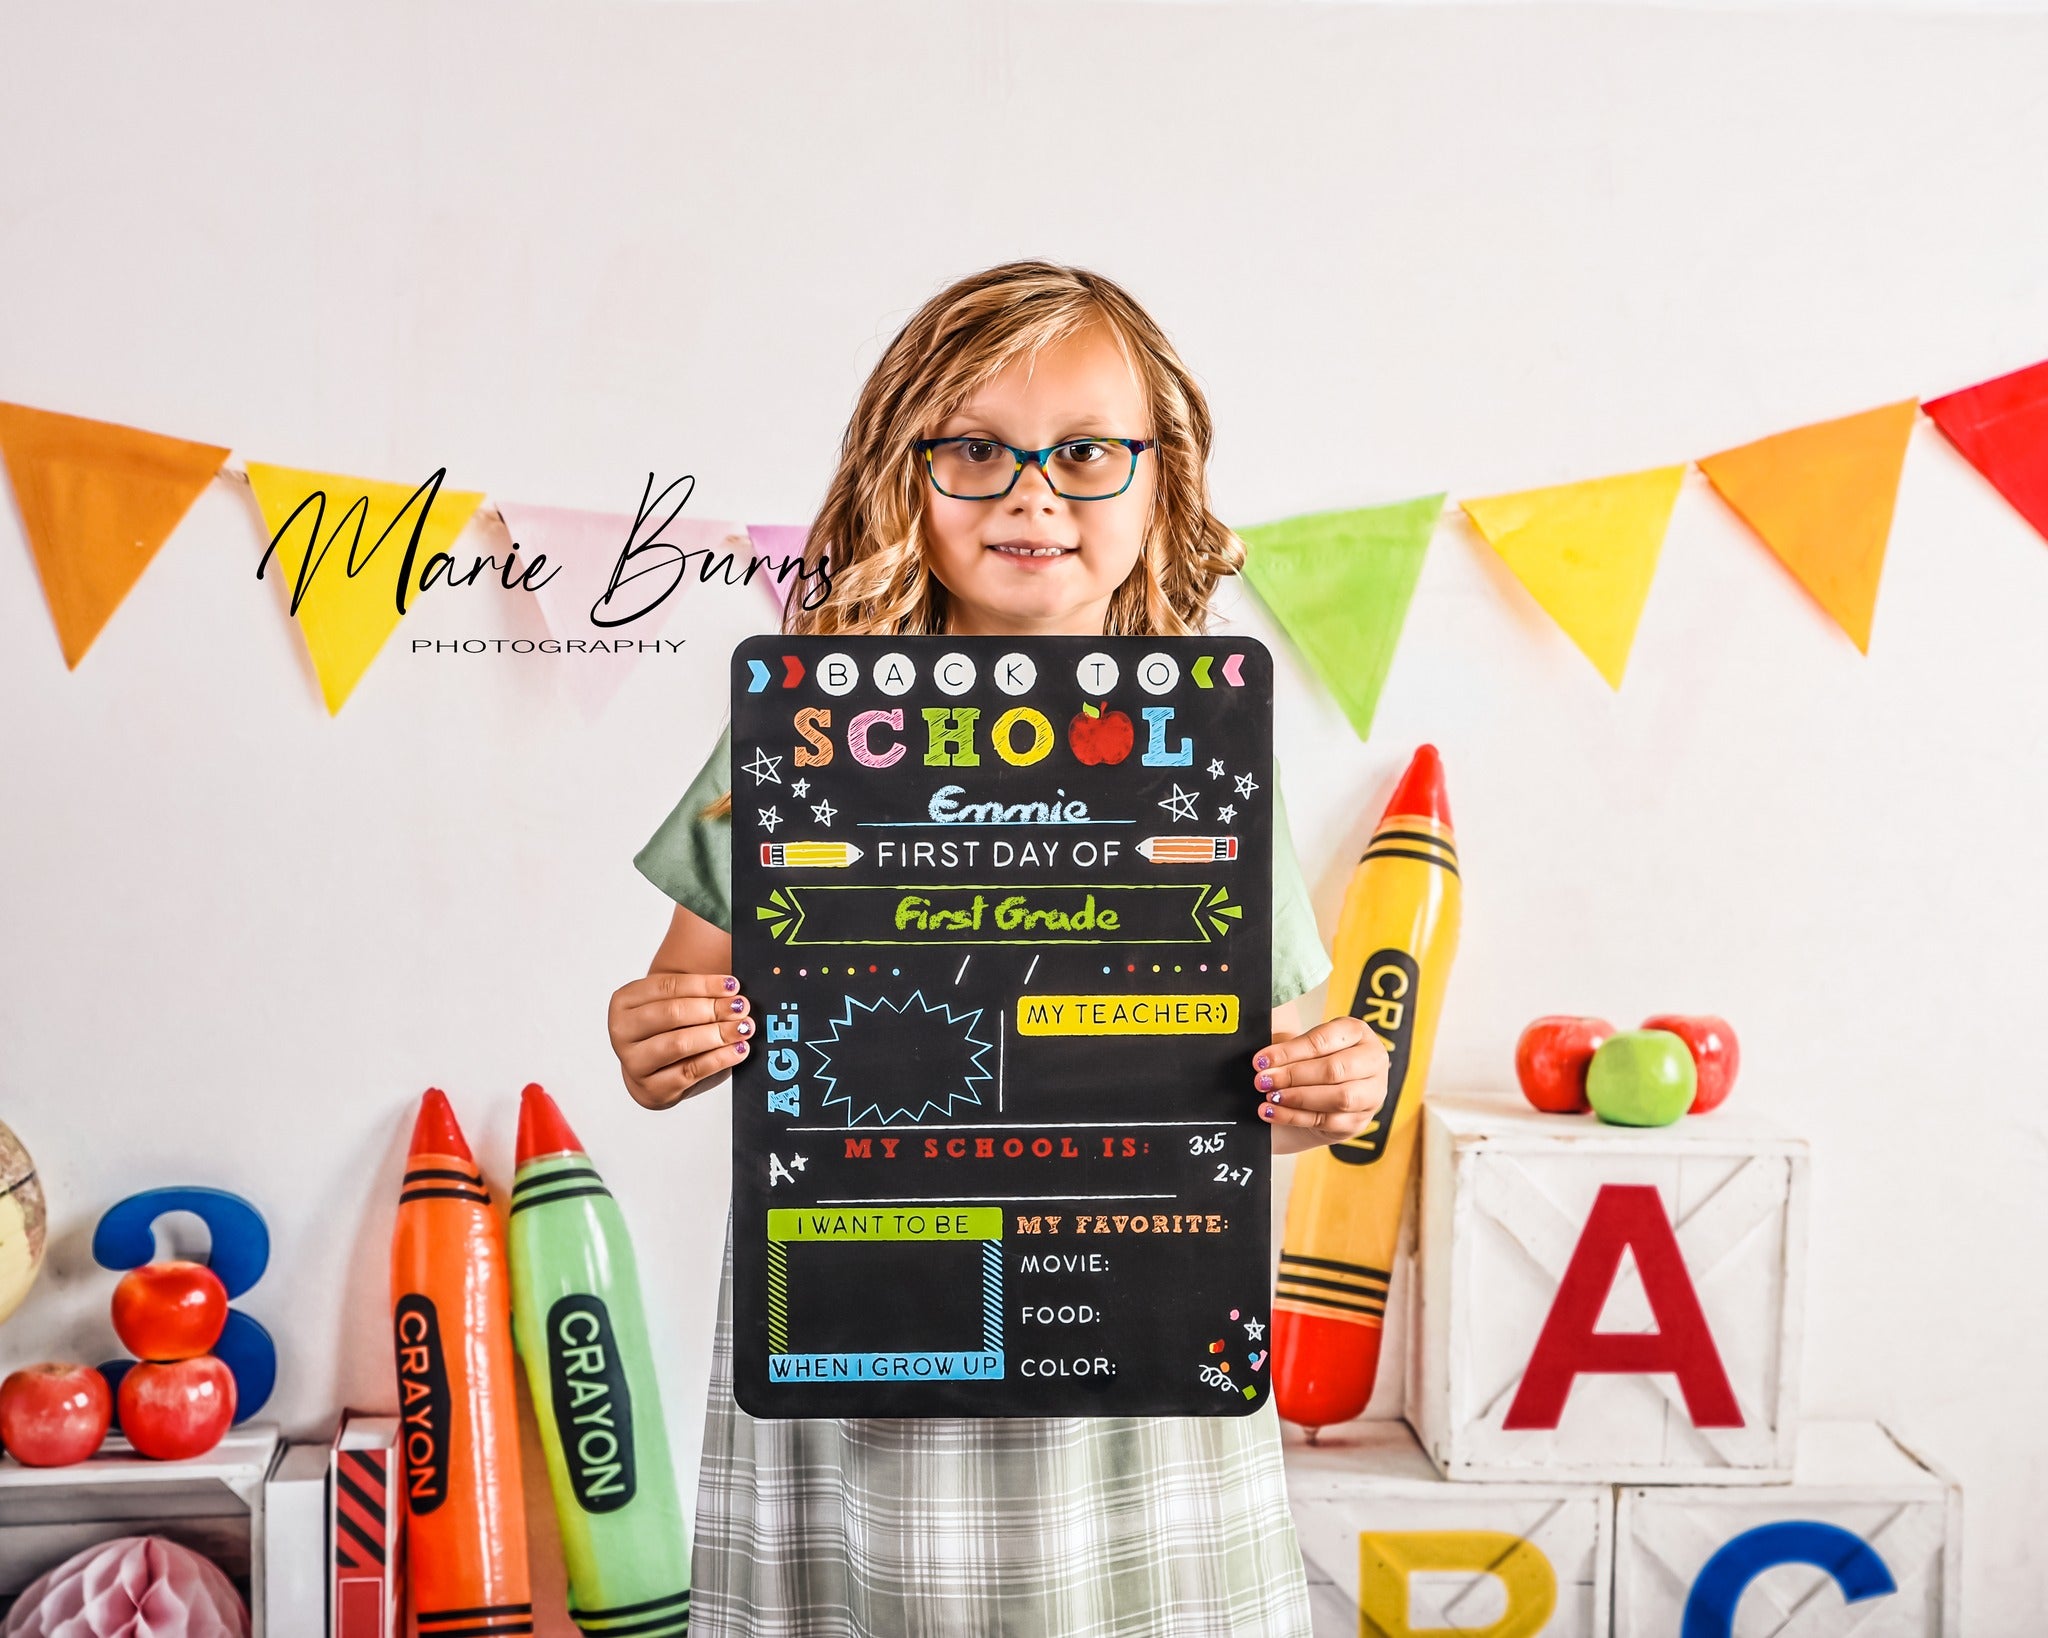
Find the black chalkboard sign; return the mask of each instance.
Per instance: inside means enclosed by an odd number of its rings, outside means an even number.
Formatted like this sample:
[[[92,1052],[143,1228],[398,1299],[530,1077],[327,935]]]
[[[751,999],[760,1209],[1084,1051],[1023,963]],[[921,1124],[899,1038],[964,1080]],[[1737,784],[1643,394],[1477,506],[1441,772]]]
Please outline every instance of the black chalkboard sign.
[[[1257,1117],[1250,1059],[1271,1038],[1271,666],[1264,647],[1247,639],[761,638],[740,645],[733,665],[733,964],[761,1027],[734,1081],[735,1397],[755,1417],[1227,1415],[1251,1413],[1267,1398],[1270,1128]]]

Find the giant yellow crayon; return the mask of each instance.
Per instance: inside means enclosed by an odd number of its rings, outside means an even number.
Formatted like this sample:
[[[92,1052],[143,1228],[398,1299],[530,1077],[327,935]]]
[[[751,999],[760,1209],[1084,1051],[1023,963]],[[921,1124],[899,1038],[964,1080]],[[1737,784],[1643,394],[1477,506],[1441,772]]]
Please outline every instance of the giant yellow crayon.
[[[1433,746],[1423,745],[1412,759],[1348,885],[1336,935],[1328,1014],[1362,1017],[1387,1048],[1391,1060],[1386,1101],[1369,1127],[1356,1138],[1302,1154],[1296,1164],[1282,1239],[1272,1332],[1274,1402],[1282,1416],[1311,1430],[1348,1420],[1365,1410],[1376,1376],[1391,1266],[1413,1163],[1417,1122],[1436,1024],[1459,933],[1461,892],[1455,846],[1440,760]]]
[[[508,1638],[533,1632],[505,1244],[491,1199],[443,1092],[431,1088],[423,1098],[407,1161],[392,1249],[393,1322],[398,1372],[409,1597],[420,1638]]]

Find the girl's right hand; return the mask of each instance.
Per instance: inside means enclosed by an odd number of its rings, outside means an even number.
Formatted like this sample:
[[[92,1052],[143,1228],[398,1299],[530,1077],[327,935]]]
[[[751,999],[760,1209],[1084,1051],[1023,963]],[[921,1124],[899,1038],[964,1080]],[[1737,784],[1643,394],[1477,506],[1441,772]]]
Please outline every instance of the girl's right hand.
[[[755,1026],[734,976],[662,971],[625,984],[613,993],[607,1015],[611,1044],[620,1061],[625,1085],[635,1100],[649,1109],[665,1109],[706,1088],[746,1057]]]

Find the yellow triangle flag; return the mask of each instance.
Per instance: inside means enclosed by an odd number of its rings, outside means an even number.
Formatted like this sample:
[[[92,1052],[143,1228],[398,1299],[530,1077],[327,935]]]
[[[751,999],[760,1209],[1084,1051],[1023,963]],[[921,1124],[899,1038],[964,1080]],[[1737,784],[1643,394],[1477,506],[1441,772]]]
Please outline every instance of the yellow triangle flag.
[[[0,402],[0,447],[68,669],[76,666],[198,496],[226,460],[229,450],[131,427]]]
[[[1614,688],[1619,689],[1685,468],[1680,465],[1459,502],[1471,521],[1533,595]]]
[[[1866,654],[1904,454],[1917,416],[1917,400],[1909,399],[1876,409],[1797,428],[1698,461],[1713,486]]]
[[[482,500],[482,493],[442,491],[439,472],[418,487],[249,462],[247,475],[272,540],[258,575],[280,568],[291,590],[294,610],[331,716],[341,708],[411,603],[435,554],[446,552]]]

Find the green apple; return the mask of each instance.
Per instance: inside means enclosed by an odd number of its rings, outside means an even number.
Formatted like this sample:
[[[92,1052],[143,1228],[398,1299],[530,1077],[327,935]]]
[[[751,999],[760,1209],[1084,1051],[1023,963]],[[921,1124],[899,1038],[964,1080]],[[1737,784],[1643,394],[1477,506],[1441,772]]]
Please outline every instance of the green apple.
[[[1586,1094],[1599,1119],[1617,1125],[1646,1127],[1672,1125],[1684,1115],[1695,1097],[1698,1070],[1689,1048],[1679,1033],[1660,1029],[1641,1029],[1614,1034],[1596,1049],[1587,1072]]]

